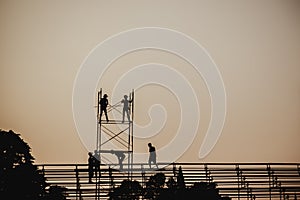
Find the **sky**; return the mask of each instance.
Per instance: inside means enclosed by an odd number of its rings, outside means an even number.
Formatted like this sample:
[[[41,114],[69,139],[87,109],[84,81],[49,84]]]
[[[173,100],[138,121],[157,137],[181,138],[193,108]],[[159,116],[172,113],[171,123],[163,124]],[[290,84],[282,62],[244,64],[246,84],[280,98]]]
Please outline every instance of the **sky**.
[[[165,30],[172,30],[187,36],[200,44],[217,68],[224,85],[226,96],[226,115],[220,136],[211,150],[205,157],[199,159],[199,151],[212,119],[212,97],[204,78],[188,61],[173,53],[156,49],[141,49],[121,56],[112,62],[104,74],[98,76],[97,88],[102,88],[109,96],[109,100],[112,104],[123,97],[123,93],[113,93],[114,88],[124,77],[137,68],[150,63],[151,73],[141,73],[139,80],[154,80],[155,84],[141,85],[135,89],[135,124],[150,131],[146,136],[137,127],[134,151],[146,154],[149,140],[155,145],[158,151],[165,148],[169,153],[157,157],[159,162],[164,162],[164,158],[176,151],[176,146],[169,149],[167,143],[177,137],[176,132],[183,123],[189,128],[196,127],[196,135],[184,137],[190,144],[174,161],[181,162],[300,162],[300,58],[300,2],[296,0],[240,0],[150,1],[113,1],[47,0],[43,1],[33,0],[0,0],[0,93],[1,97],[0,110],[0,128],[4,130],[14,130],[29,144],[37,163],[86,163],[88,151],[93,150],[93,139],[96,135],[95,129],[96,125],[88,118],[79,122],[88,126],[94,125],[87,134],[79,130],[74,117],[74,91],[82,68],[102,42],[115,35],[130,30],[141,29],[145,27],[159,27]],[[187,82],[193,90],[197,108],[190,99],[190,106],[183,109],[186,100],[181,99],[180,92],[184,91],[183,86]],[[159,75],[164,74],[164,81],[173,82],[172,73],[184,78],[183,84],[176,82],[167,87],[157,84]],[[167,73],[157,72],[157,76],[152,74],[154,69],[163,70],[166,66],[174,70]],[[95,103],[96,91],[92,88],[86,89],[94,91],[94,99],[90,98],[86,101]],[[117,49],[108,48],[103,58]],[[199,114],[199,122],[195,123],[194,113]],[[85,137],[90,138],[92,142],[87,145]],[[134,41],[124,41],[126,47]],[[78,100],[83,103],[86,97]],[[158,133],[151,135],[151,130]]]

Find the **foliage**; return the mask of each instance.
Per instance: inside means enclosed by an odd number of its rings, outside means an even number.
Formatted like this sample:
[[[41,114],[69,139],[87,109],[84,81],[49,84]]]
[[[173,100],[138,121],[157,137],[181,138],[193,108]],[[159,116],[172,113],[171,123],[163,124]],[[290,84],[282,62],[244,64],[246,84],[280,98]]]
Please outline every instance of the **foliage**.
[[[50,186],[49,191],[50,192],[46,194],[44,200],[66,200],[66,196],[65,192],[67,191],[67,188],[60,186],[54,185],[56,186]]]
[[[2,197],[9,197],[9,199],[28,199],[32,200],[37,199],[41,199],[44,194],[44,189],[46,185],[45,180],[42,174],[37,169],[33,164],[34,159],[31,154],[29,145],[21,139],[19,134],[16,134],[11,130],[7,132],[0,129],[0,195]]]
[[[47,185],[45,178],[42,172],[34,165],[33,166],[34,159],[31,154],[29,145],[21,138],[19,134],[14,133],[12,130],[6,131],[0,129],[0,199],[11,199],[34,200],[44,200],[46,196],[51,197],[51,191],[47,194],[45,189]]]
[[[163,188],[165,184],[165,179],[166,179],[164,174],[162,173],[156,173],[156,174],[150,177],[148,182],[146,183],[145,194],[145,198],[148,199],[156,199],[159,195],[163,189]]]
[[[163,173],[157,173],[149,177],[149,179],[146,183],[146,187],[142,188],[137,181],[132,182],[127,180],[128,181],[123,181],[120,187],[116,188],[109,194],[111,200],[132,199],[137,199],[141,196],[143,196],[143,199],[156,200],[178,200],[187,199],[191,200],[198,199],[220,200],[231,199],[229,198],[222,198],[219,194],[215,184],[214,183],[198,182],[194,183],[191,187],[186,187],[183,174],[180,167],[177,175],[173,177],[169,177],[167,182],[165,182],[166,178]],[[137,186],[133,185],[139,185]]]
[[[130,200],[141,199],[139,198],[142,194],[142,188],[138,181],[124,180],[123,181],[120,186],[120,187],[114,189],[112,193],[109,194],[111,200],[121,200],[126,199]]]

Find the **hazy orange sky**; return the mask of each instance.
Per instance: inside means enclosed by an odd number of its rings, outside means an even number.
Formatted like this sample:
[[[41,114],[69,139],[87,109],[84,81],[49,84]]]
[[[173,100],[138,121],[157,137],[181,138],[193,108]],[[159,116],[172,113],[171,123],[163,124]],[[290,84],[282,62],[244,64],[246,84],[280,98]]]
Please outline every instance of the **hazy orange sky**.
[[[300,162],[300,50],[300,2],[296,0],[241,0],[147,1],[126,1],[34,0],[0,0],[0,7],[0,67],[0,92],[1,96],[0,111],[0,128],[6,130],[11,129],[20,134],[25,141],[29,143],[37,163],[81,163],[87,160],[87,150],[76,131],[72,109],[72,94],[76,75],[85,58],[100,42],[117,33],[131,29],[145,27],[161,27],[175,30],[190,36],[205,48],[218,67],[226,89],[227,107],[226,119],[221,136],[210,154],[203,159],[198,158],[199,149],[210,120],[210,105],[209,96],[202,79],[194,74],[190,65],[178,57],[169,53],[155,50],[138,51],[122,57],[112,64],[112,70],[106,72],[105,77],[98,84],[109,93],[114,82],[128,70],[135,66],[150,62],[166,64],[181,72],[195,86],[201,112],[201,117],[198,134],[191,146],[178,161],[201,162]],[[166,125],[163,133],[151,139],[159,149],[165,141],[170,139],[180,120],[176,99],[161,87],[150,86],[136,91],[136,123],[145,124],[149,122],[148,109],[154,104],[163,104],[167,113]],[[136,151],[147,151],[147,141],[143,140],[136,146]]]

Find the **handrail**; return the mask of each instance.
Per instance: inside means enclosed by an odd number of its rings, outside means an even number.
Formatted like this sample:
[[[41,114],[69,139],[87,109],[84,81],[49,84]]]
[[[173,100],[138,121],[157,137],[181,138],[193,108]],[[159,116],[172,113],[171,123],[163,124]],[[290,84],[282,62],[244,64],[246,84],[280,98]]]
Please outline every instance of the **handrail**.
[[[300,174],[299,170],[300,163],[211,163],[194,163],[190,162],[166,163],[158,163],[158,165],[163,167],[154,171],[148,167],[148,163],[134,163],[132,169],[131,178],[140,182],[143,187],[151,175],[160,172],[165,174],[166,178],[176,177],[179,167],[182,167],[183,175],[187,186],[191,186],[194,182],[206,182],[215,183],[221,195],[239,199],[245,198],[248,199],[261,198],[284,199],[287,195],[294,196],[298,199],[300,198]],[[128,178],[128,173],[126,173],[126,163],[123,164],[125,170],[120,172],[118,169],[110,168],[110,166],[114,165],[118,166],[118,164],[106,165],[102,164],[100,168],[101,170],[101,177],[98,177],[99,182],[90,184],[88,181],[88,164],[84,163],[58,164],[49,163],[45,164],[36,164],[37,168],[42,171],[48,183],[64,186],[68,189],[69,198],[80,199],[97,197],[97,199],[107,198],[107,192],[111,190],[112,186],[117,187],[123,180]]]
[[[235,163],[227,162],[186,162],[174,162],[170,163],[164,162],[159,162],[156,164],[161,165],[170,165],[170,166],[174,164],[177,165],[220,165],[228,166],[229,165],[235,165],[233,166],[240,165],[251,165],[255,166],[268,165],[278,165],[282,166],[291,165],[295,165],[295,166],[300,168],[300,163],[294,162],[251,162],[239,162]],[[79,166],[85,166],[88,164],[86,163],[43,163],[34,164],[37,166]],[[138,163],[134,163],[134,165],[148,165],[148,163],[136,162]]]

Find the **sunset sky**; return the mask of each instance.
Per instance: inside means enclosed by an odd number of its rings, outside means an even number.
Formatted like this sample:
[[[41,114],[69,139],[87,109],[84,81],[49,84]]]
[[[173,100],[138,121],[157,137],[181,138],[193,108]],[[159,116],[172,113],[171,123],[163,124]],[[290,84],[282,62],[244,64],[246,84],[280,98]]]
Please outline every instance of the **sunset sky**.
[[[149,63],[156,63],[169,66],[188,80],[197,97],[201,116],[197,133],[190,146],[177,161],[196,162],[300,162],[300,0],[238,0],[150,1],[54,0],[0,0],[0,93],[1,97],[0,110],[0,129],[17,131],[30,146],[37,163],[86,163],[87,153],[92,147],[87,147],[77,130],[73,116],[73,91],[79,71],[84,62],[97,46],[108,38],[121,32],[133,29],[147,27],[159,27],[177,31],[191,37],[204,48],[218,68],[224,84],[226,95],[226,116],[224,126],[218,141],[210,153],[201,160],[198,155],[200,147],[209,126],[212,106],[209,93],[202,77],[196,73],[191,64],[174,54],[153,49],[140,50],[124,55],[113,62],[99,81],[98,86],[107,92],[112,103],[112,90],[121,77],[137,66]],[[147,152],[147,143],[152,142],[158,150],[172,139],[182,120],[187,120],[194,125],[192,119],[180,118],[180,100],[176,99],[176,94],[165,88],[155,84],[150,84],[137,89],[135,103],[135,123],[143,127],[151,122],[166,122],[161,132],[152,137],[136,140],[135,147],[137,152]],[[152,105],[157,105],[162,115],[151,119]],[[164,162],[163,158],[158,156],[158,162]],[[122,98],[123,94],[115,94],[117,98]],[[97,133],[86,133],[92,137]],[[152,78],[145,73],[147,80]]]

